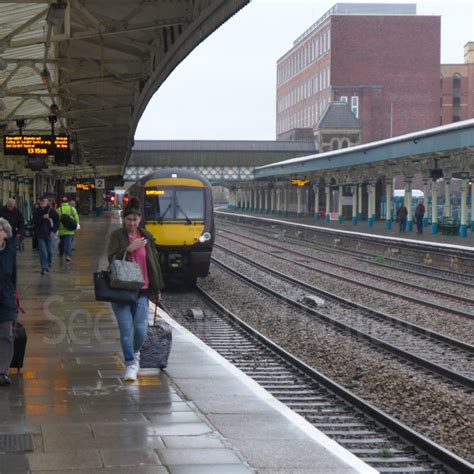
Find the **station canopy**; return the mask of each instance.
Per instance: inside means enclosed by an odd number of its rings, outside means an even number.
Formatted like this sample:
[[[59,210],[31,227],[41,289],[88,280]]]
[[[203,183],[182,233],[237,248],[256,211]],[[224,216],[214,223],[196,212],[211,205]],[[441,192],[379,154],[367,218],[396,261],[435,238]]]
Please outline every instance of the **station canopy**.
[[[19,123],[24,134],[51,134],[51,122],[55,120],[55,134],[66,134],[70,137],[76,164],[75,174],[121,175],[129,157],[137,124],[150,98],[174,69],[197,45],[246,4],[249,0],[59,0],[26,0],[8,1],[0,0],[0,134],[19,133]],[[59,167],[54,171],[66,177],[72,174],[71,167]]]

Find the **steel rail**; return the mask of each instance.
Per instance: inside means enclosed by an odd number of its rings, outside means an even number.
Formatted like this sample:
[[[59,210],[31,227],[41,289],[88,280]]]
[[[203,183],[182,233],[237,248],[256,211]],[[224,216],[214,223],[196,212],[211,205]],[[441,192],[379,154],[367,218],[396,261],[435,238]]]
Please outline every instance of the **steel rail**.
[[[285,226],[298,230],[304,229],[314,233],[323,235],[343,237],[354,241],[363,241],[371,244],[375,243],[386,246],[397,246],[401,248],[407,248],[413,251],[421,251],[425,252],[429,249],[431,252],[436,251],[438,255],[449,257],[454,256],[467,259],[474,266],[474,255],[472,249],[467,249],[466,247],[446,244],[439,244],[435,242],[430,242],[418,241],[374,234],[366,234],[362,232],[357,232],[321,227],[314,225],[297,222],[281,220],[276,218],[255,216],[243,214],[237,214],[220,211],[215,211],[216,218],[233,219],[232,222],[243,219],[249,221],[253,221],[267,224]]]
[[[312,285],[260,263],[247,257],[215,243],[214,247],[224,252],[244,261],[249,264],[289,282],[300,286],[308,290],[343,304],[357,310],[361,310],[371,316],[383,319],[395,325],[412,330],[412,331],[439,341],[458,349],[474,354],[474,346],[465,342],[459,340],[403,320],[377,310],[373,309]]]
[[[409,295],[403,295],[403,297],[398,293],[388,289],[376,287],[369,284],[354,280],[344,276],[335,274],[319,268],[315,268],[298,261],[298,266],[311,270],[311,271],[321,273],[337,279],[375,291],[387,294],[397,298],[402,298],[416,303],[461,316],[470,319],[474,319],[474,315],[454,308],[450,308],[430,301],[420,301],[420,299]],[[249,240],[261,243],[261,244],[270,245],[287,253],[295,253],[307,260],[311,258],[305,255],[280,247],[243,236]],[[294,265],[294,260],[260,249],[258,251],[276,258],[293,263]],[[223,237],[241,245],[247,245],[240,241],[227,237]],[[347,271],[352,271],[352,269],[343,267]],[[330,262],[322,261],[324,263],[328,263]],[[454,299],[453,295],[450,299]],[[393,279],[392,283],[396,281]]]
[[[289,253],[294,254],[303,258],[312,260],[330,265],[343,270],[349,270],[356,273],[359,273],[370,278],[374,278],[391,283],[395,283],[399,286],[415,290],[423,293],[434,294],[443,298],[453,300],[472,305],[474,309],[474,299],[456,295],[439,290],[428,289],[412,283],[402,282],[394,278],[389,277],[354,268],[349,269],[344,265],[313,256],[309,256],[295,250],[286,249],[273,243],[268,244],[277,249]],[[245,235],[240,234],[236,232],[226,231],[237,236],[259,243],[266,243]],[[224,237],[230,240],[233,240],[229,237]]]
[[[227,271],[237,278],[274,297],[290,305],[306,314],[310,314],[315,317],[337,327],[347,333],[355,335],[360,339],[364,339],[372,344],[381,348],[394,355],[418,365],[423,368],[435,373],[451,381],[459,384],[470,389],[474,389],[474,380],[463,375],[436,364],[414,354],[405,351],[377,338],[325,315],[310,307],[293,300],[285,297],[276,291],[236,271],[227,265],[219,261],[212,257],[213,262]]]
[[[283,235],[285,241],[305,248],[309,248],[313,250],[323,250],[338,255],[348,255],[358,260],[378,267],[387,268],[423,277],[437,279],[472,288],[474,288],[474,277],[466,273],[462,273],[428,266],[412,262],[409,262],[383,255],[384,260],[394,262],[394,265],[381,263],[374,260],[374,255],[365,252],[354,250],[336,248],[330,245],[305,239],[298,239]],[[238,227],[242,227],[251,231],[259,235],[264,235],[268,237],[268,232],[250,225],[240,223]],[[440,275],[438,273],[452,276],[446,280],[446,276]],[[419,270],[413,270],[405,266],[417,268]],[[406,267],[400,267],[397,265],[403,265]],[[236,226],[234,223],[230,225]],[[229,225],[229,222],[224,223]]]
[[[460,474],[472,474],[474,470],[474,465],[465,460],[424,436],[372,405],[335,382],[290,353],[250,326],[222,305],[201,288],[197,286],[197,291],[214,306],[247,333],[271,350],[288,363],[310,378],[314,380],[355,408],[404,440],[426,454],[436,462],[440,463],[450,470]],[[383,472],[388,472],[386,467]],[[408,473],[411,468],[406,468]]]

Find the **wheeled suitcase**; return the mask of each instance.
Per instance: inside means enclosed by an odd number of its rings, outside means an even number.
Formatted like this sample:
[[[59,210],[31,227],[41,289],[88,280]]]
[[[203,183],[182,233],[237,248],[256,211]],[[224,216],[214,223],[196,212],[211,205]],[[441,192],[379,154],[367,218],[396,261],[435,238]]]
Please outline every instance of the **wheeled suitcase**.
[[[149,327],[147,337],[141,349],[140,366],[142,368],[157,368],[162,369],[167,367],[168,360],[171,349],[172,341],[172,328],[168,323],[160,319],[156,319],[154,325]]]
[[[20,323],[16,321],[14,331],[14,352],[12,360],[10,366],[12,368],[16,368],[19,373],[23,367],[23,363],[25,354],[27,339],[27,335],[24,326]]]

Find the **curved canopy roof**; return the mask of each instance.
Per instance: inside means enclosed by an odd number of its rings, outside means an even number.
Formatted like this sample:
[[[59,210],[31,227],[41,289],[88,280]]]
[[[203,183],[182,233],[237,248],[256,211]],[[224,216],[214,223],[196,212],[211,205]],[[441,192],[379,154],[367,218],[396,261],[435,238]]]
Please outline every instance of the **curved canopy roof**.
[[[103,176],[121,174],[130,154],[134,133],[139,120],[150,98],[173,70],[196,46],[250,0],[57,0],[24,0],[8,1],[0,0],[0,133],[18,133],[17,120],[25,120],[24,134],[51,134],[51,125],[48,117],[55,114],[58,120],[55,124],[56,132],[70,133],[79,164],[76,168],[76,174],[91,172]],[[71,173],[70,168],[56,168],[56,172],[66,176]]]

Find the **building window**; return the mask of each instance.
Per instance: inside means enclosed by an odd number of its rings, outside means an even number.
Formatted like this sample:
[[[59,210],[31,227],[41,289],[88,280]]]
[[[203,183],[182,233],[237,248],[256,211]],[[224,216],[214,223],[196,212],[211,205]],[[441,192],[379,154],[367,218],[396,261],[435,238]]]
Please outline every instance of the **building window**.
[[[358,96],[352,96],[351,99],[351,110],[357,119],[358,117],[359,119],[359,100]]]
[[[339,144],[337,140],[338,139],[334,139],[332,142],[332,150],[337,150],[339,148]]]
[[[461,85],[461,76],[459,73],[455,73],[454,75],[453,73],[453,89],[460,89]]]
[[[458,115],[453,115],[453,120],[451,121],[456,122],[460,121],[460,116]]]
[[[348,146],[348,142],[347,140],[343,140],[342,143],[342,148],[347,148]]]
[[[460,106],[460,102],[461,98],[459,97],[453,97],[453,107],[458,107]]]
[[[348,103],[348,96],[341,96],[340,99],[341,103],[342,102]]]

